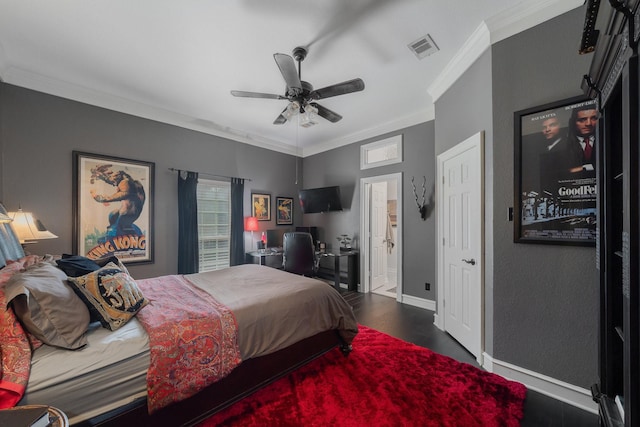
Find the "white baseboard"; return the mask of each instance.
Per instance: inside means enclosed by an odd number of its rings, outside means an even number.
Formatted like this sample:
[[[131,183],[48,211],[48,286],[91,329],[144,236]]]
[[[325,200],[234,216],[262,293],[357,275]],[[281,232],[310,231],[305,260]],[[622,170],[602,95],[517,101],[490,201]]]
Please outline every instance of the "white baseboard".
[[[598,405],[593,401],[590,390],[585,389],[559,380],[509,363],[495,359],[487,353],[482,353],[482,367],[489,372],[493,372],[506,378],[524,384],[527,388],[594,414],[598,414]],[[428,300],[402,294],[402,302],[414,306],[434,311],[434,325],[442,330],[441,320],[435,311],[436,303],[432,300]]]
[[[434,309],[434,325],[439,329],[443,331],[444,331],[442,320],[439,316],[437,312]]]
[[[404,294],[402,294],[400,302],[417,307],[433,311],[435,311],[436,305],[435,301],[416,297]]]
[[[498,374],[510,380],[517,381],[523,384],[528,388],[550,397],[594,414],[598,414],[598,406],[592,399],[590,391],[585,389],[527,369],[505,362],[494,359],[489,355],[485,353],[483,355],[483,368],[490,372]]]

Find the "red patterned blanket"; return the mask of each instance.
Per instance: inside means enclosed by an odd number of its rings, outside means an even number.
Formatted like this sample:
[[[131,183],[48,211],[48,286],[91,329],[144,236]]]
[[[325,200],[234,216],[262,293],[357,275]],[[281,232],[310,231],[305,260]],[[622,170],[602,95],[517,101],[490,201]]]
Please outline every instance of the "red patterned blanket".
[[[147,374],[148,402],[149,414],[171,403],[188,398],[207,386],[221,379],[234,369],[241,361],[237,340],[237,325],[233,313],[209,294],[193,285],[181,275],[172,275],[136,281],[149,303],[137,315],[150,337],[150,367]]]
[[[15,406],[22,397],[24,393],[29,379],[32,350],[42,345],[38,340],[26,333],[11,308],[7,307],[4,290],[4,286],[13,275],[38,260],[37,256],[27,256],[17,261],[9,261],[7,265],[0,270],[0,405],[0,410]]]
[[[31,351],[27,337],[23,329],[13,313],[12,309],[6,307],[6,303],[3,286],[11,275],[22,268],[21,264],[11,264],[3,269],[3,279],[0,285],[0,329],[1,333],[0,350],[2,361],[0,368],[0,409],[12,407],[18,402],[24,393],[30,372]]]

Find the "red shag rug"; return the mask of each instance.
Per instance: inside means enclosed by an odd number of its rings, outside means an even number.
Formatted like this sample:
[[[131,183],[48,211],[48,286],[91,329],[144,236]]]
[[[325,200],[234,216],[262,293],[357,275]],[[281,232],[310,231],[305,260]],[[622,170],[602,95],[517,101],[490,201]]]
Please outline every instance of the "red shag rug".
[[[274,383],[205,420],[199,427],[229,426],[417,426],[459,427],[518,426],[523,416],[523,404],[526,393],[525,386],[496,375],[366,327],[360,325],[360,331],[354,341],[352,354],[345,358],[337,348]]]

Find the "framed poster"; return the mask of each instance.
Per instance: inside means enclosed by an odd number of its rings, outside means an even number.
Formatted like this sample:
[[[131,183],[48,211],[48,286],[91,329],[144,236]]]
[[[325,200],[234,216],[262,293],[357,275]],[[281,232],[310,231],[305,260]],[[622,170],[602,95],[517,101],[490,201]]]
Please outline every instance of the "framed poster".
[[[597,126],[599,114],[595,100],[578,97],[552,103],[514,113],[515,146],[514,171],[514,241],[520,243],[535,243],[577,245],[595,245],[596,235],[596,176]]]
[[[154,163],[73,151],[73,213],[74,217],[73,240],[73,253],[93,259],[106,258],[115,255],[125,263],[153,263],[154,238],[153,231],[153,209]]]
[[[293,198],[285,197],[276,197],[276,225],[289,225],[293,224]]]
[[[252,193],[251,196],[252,216],[257,218],[258,221],[270,221],[271,219],[270,198],[272,197],[268,194],[258,193]]]

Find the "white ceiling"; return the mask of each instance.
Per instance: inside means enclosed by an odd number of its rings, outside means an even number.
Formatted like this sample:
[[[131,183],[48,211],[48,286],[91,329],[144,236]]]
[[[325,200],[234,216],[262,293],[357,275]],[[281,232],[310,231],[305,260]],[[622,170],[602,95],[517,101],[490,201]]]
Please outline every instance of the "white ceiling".
[[[460,0],[456,1],[432,0],[134,0],[0,0],[0,78],[8,83],[281,151],[304,156],[433,119],[433,101],[491,44],[582,4],[583,0]],[[285,84],[272,55],[276,52],[290,54],[295,46],[308,46],[309,53],[302,65],[302,79],[310,82],[316,89],[358,77],[365,81],[364,91],[321,100],[320,104],[344,116],[338,124],[324,120],[310,128],[300,128],[293,120],[283,125],[271,124],[289,102],[284,100],[237,98],[230,95],[230,89],[284,94]],[[441,50],[419,61],[406,45],[429,34]]]

